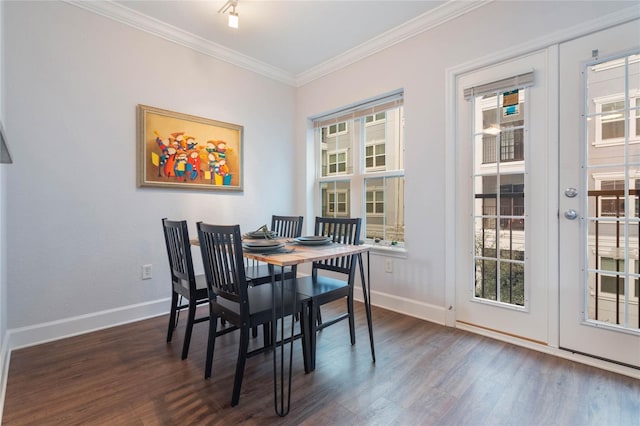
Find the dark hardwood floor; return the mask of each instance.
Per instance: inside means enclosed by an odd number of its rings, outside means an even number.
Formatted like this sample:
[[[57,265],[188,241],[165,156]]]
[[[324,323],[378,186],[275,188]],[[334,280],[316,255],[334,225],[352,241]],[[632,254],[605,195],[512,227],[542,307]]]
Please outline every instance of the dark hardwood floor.
[[[462,331],[444,327],[381,309],[373,308],[377,356],[377,364],[372,364],[365,318],[361,303],[357,305],[357,344],[350,346],[346,321],[325,329],[319,334],[316,372],[304,374],[300,344],[296,342],[294,350],[293,390],[290,415],[280,419],[274,412],[271,353],[248,359],[239,405],[231,408],[230,403],[237,348],[237,332],[218,338],[211,380],[203,380],[207,322],[195,326],[188,360],[180,360],[184,323],[183,317],[171,345],[165,342],[168,317],[164,316],[19,350],[12,352],[7,386],[3,419],[5,425],[35,424],[40,425],[115,424],[138,425],[234,425],[238,424],[369,425],[640,425],[640,381]]]

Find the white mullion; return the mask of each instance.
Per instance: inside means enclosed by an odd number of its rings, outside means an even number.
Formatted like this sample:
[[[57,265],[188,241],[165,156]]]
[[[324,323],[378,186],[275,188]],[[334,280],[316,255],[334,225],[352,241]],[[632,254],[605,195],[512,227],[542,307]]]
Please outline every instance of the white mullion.
[[[501,186],[501,177],[500,173],[502,136],[503,131],[501,127],[501,123],[500,96],[500,92],[496,92],[496,119],[498,128],[500,131],[496,136],[496,217],[496,301],[501,302],[501,291],[500,287],[501,281],[501,228],[501,194],[500,190]]]
[[[470,226],[472,246],[472,270],[473,278],[469,281],[469,285],[471,288],[471,297],[472,299],[476,297],[475,283],[477,279],[476,274],[476,263],[479,258],[476,252],[477,237],[476,232],[476,222],[478,215],[476,204],[476,197],[477,193],[476,184],[477,175],[476,170],[476,158],[477,154],[476,143],[477,136],[476,127],[476,120],[477,110],[476,106],[477,100],[475,96],[471,98],[471,138],[471,157],[472,171],[470,175],[471,182],[472,214]],[[481,220],[484,220],[484,215],[481,215]],[[484,278],[485,272],[483,269],[482,273]],[[483,281],[482,286],[484,286],[484,279]]]
[[[629,56],[625,57],[625,72],[624,95],[625,99],[624,108],[624,124],[625,137],[624,154],[625,194],[624,198],[625,204],[625,212],[624,229],[625,235],[624,250],[624,259],[625,263],[624,274],[624,287],[625,291],[624,296],[624,318],[623,323],[625,328],[629,326],[629,293],[631,289],[629,273],[629,254],[630,250],[629,231],[630,204],[629,191],[629,162],[630,120],[629,116],[630,114],[629,82]]]

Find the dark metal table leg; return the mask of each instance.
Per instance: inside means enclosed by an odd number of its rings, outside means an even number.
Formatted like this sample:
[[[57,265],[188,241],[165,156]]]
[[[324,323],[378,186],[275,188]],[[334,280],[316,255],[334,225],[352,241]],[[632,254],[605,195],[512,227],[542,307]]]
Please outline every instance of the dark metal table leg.
[[[367,279],[365,284],[364,269],[362,255],[360,252],[358,255],[362,287],[366,314],[367,318],[370,341],[371,351],[373,361],[375,364],[375,353],[373,333],[372,322],[371,306],[370,295],[371,297],[370,288],[370,260],[369,253],[367,250]]]
[[[285,300],[284,295],[285,287],[284,282],[285,278],[284,266],[281,268],[280,305],[280,315],[276,315],[276,297],[275,274],[275,268],[271,268],[272,296],[272,316],[271,335],[274,341],[273,371],[274,373],[274,406],[276,414],[282,417],[286,416],[290,410],[292,367],[294,337],[295,315],[292,315],[290,346],[288,372],[287,379],[286,406],[285,405],[285,363],[284,356],[285,352],[284,323],[284,304]],[[279,343],[277,333],[277,321],[279,317],[281,324],[281,329]],[[292,313],[296,311],[297,296],[294,288],[293,307]],[[278,346],[280,346],[280,367],[278,370]],[[278,375],[280,380],[280,386],[278,386]]]

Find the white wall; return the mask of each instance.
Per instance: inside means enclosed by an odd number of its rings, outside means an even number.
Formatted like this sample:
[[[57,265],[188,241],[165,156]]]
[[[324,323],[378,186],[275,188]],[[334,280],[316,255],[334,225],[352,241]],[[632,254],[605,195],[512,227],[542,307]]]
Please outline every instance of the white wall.
[[[17,334],[34,333],[13,346],[83,331],[81,321],[65,330],[63,323],[71,319],[85,319],[88,328],[130,319],[144,313],[168,312],[169,274],[160,218],[189,219],[191,236],[195,236],[195,221],[226,224],[238,223],[245,229],[270,223],[271,214],[301,214],[293,208],[292,189],[294,89],[288,86],[62,2],[3,2],[5,45],[3,52],[5,79],[4,109],[14,164],[6,170],[8,269],[8,328]],[[237,124],[244,125],[244,193],[224,193],[136,188],[136,104],[143,104]],[[153,264],[153,279],[145,282],[140,279],[142,264]],[[91,322],[90,317],[106,312],[102,321]],[[127,317],[126,311],[132,306],[139,310]],[[150,304],[155,307],[146,311],[143,307]]]
[[[6,268],[6,205],[5,190],[6,184],[5,171],[6,165],[0,165],[0,386],[4,389],[6,381],[6,375],[8,367],[8,342],[6,338],[7,334],[7,291]],[[4,66],[3,55],[0,53],[0,121],[5,122],[4,115],[3,101],[4,97]],[[4,52],[4,33],[2,24],[3,20],[4,2],[0,2],[0,52]],[[0,398],[0,403],[2,406],[5,398]]]
[[[400,88],[405,90],[405,213],[407,258],[394,258],[394,274],[385,274],[382,256],[372,256],[372,303],[438,322],[445,323],[445,241],[445,182],[447,175],[445,166],[446,69],[478,60],[566,29],[624,8],[632,7],[632,2],[500,2],[488,4],[468,14],[441,25],[299,88],[296,97],[296,164],[305,164],[312,169],[313,143],[309,138],[308,117]],[[313,171],[299,168],[298,173],[306,174],[307,180],[298,183],[296,193],[302,195],[313,189]],[[305,209],[308,217],[313,217],[312,204],[302,196],[296,201],[300,209]]]

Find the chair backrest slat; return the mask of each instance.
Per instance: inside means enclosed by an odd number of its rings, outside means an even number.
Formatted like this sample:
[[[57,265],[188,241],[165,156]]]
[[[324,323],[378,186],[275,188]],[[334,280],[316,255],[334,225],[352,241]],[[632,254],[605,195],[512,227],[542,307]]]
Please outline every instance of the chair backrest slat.
[[[315,222],[315,235],[331,237],[333,242],[342,244],[357,245],[360,243],[361,218],[344,218],[316,217]],[[346,274],[351,274],[355,265],[353,261],[353,256],[345,256],[341,257],[314,262],[313,267],[313,272],[315,275],[317,269],[323,269]]]
[[[300,237],[302,232],[303,222],[303,216],[284,216],[272,215],[271,231],[276,232],[279,237],[288,238],[293,238]]]
[[[195,292],[196,288],[195,277],[192,260],[187,223],[186,221],[172,221],[165,218],[162,219],[165,239],[172,278],[174,285],[181,285],[186,288],[191,292]]]
[[[239,225],[211,225],[198,222],[197,227],[208,290],[219,297],[240,303],[240,309],[248,309],[247,285],[244,267],[241,237]]]

